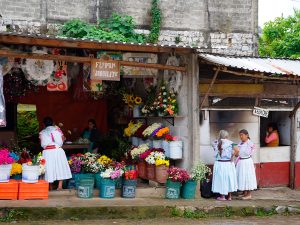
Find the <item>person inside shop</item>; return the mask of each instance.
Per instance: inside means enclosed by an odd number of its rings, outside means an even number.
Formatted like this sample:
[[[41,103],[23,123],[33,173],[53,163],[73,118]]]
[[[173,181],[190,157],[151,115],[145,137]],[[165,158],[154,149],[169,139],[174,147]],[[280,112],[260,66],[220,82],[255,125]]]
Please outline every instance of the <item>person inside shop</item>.
[[[52,184],[54,181],[58,181],[58,186],[57,190],[62,190],[62,184],[64,180],[72,178],[72,175],[70,169],[65,152],[61,147],[65,139],[63,134],[59,127],[55,126],[51,117],[45,117],[43,121],[45,127],[39,134],[41,145],[44,150],[43,150],[42,154],[46,162],[45,165],[46,170],[45,173],[45,180],[50,183],[50,190],[54,189],[53,188]]]
[[[277,126],[275,123],[271,123],[269,124],[268,124],[266,137],[265,138],[265,142],[267,147],[275,147],[279,146],[279,134]]]
[[[96,123],[97,122],[93,119],[89,119],[88,122],[88,127],[83,130],[81,137],[82,135],[82,138],[88,139],[90,142],[89,152],[97,153],[98,151],[98,147],[100,139],[100,133],[97,128]]]

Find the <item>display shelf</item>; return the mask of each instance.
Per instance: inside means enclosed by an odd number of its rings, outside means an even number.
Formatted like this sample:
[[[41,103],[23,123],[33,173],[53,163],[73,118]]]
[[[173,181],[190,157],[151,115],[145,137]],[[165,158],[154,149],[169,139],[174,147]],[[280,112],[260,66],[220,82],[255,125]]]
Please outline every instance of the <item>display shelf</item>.
[[[184,118],[184,116],[153,116],[145,117],[147,116],[143,116],[139,117],[133,117],[133,119],[138,120],[144,120],[146,124],[148,124],[148,120],[151,119],[162,119],[169,123],[170,125],[174,126],[175,124],[175,118]]]

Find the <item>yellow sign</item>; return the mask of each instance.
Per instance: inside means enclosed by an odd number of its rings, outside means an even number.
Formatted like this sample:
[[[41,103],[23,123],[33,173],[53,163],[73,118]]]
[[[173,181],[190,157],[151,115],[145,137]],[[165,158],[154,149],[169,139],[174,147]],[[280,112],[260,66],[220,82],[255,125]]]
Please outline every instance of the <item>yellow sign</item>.
[[[114,60],[106,60],[96,59],[92,59],[91,63],[92,67],[91,76],[91,80],[96,80],[100,81],[101,80],[120,81],[120,65],[118,61]]]

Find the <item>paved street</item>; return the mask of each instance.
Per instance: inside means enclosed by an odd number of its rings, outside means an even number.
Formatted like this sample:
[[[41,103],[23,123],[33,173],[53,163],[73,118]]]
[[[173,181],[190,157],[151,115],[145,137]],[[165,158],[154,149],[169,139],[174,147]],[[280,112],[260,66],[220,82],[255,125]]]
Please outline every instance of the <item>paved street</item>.
[[[274,216],[272,217],[265,217],[261,218],[255,217],[240,218],[232,219],[211,219],[213,220],[201,219],[201,220],[173,218],[165,219],[141,220],[107,220],[85,221],[60,221],[38,222],[33,222],[27,223],[21,222],[15,224],[30,225],[51,225],[55,224],[66,225],[99,225],[97,224],[106,225],[161,225],[159,224],[166,225],[181,225],[185,224],[194,225],[282,225],[291,224],[296,225],[300,224],[299,216]],[[3,223],[3,225],[8,225],[13,223]]]

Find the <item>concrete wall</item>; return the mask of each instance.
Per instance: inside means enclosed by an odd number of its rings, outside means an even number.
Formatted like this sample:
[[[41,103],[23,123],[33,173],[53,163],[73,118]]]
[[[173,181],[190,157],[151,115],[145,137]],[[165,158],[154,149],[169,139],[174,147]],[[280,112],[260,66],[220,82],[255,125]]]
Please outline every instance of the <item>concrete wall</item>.
[[[222,53],[236,55],[252,55],[256,54],[257,44],[258,0],[160,0],[160,6],[162,13],[162,29],[159,41],[163,44],[175,44],[175,39],[179,39],[179,44],[183,44],[202,47],[205,52]],[[141,32],[147,33],[150,25],[150,19],[151,1],[137,0],[120,0],[116,1],[106,0],[12,0],[0,0],[0,12],[2,19],[0,17],[0,30],[6,30],[6,25],[9,25],[12,30],[29,32],[30,33],[48,33],[53,34],[57,29],[56,25],[70,19],[77,18],[94,23],[99,18],[105,18],[116,12],[133,16]],[[38,28],[43,25],[43,29]]]

